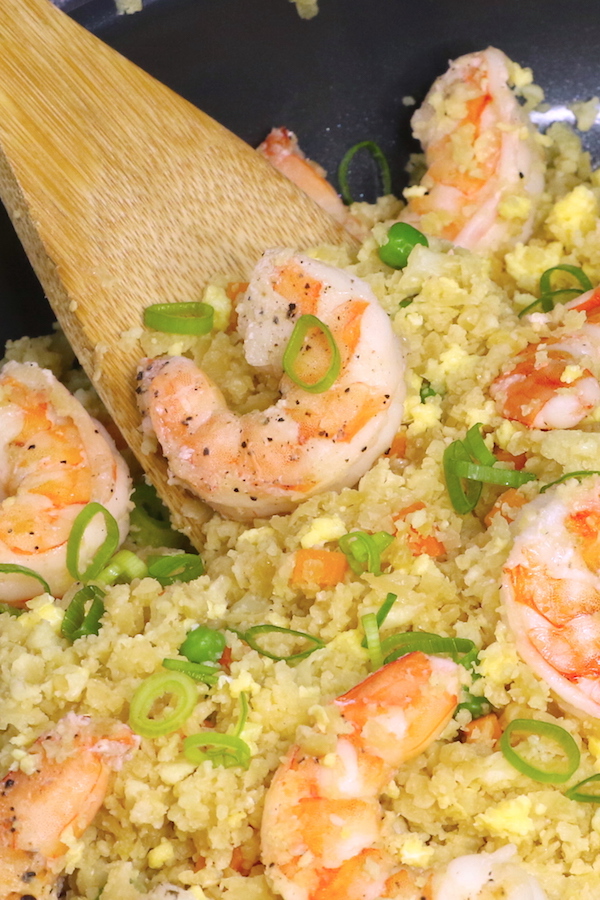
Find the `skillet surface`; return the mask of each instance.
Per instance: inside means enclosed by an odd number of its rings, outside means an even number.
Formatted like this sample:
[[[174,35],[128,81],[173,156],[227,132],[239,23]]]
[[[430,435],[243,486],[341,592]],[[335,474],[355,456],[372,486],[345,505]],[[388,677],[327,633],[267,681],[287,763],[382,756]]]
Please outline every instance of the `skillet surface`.
[[[419,104],[435,77],[445,70],[448,59],[494,44],[523,65],[531,66],[550,106],[549,119],[570,115],[563,105],[600,94],[600,18],[596,0],[456,0],[320,0],[320,13],[310,21],[300,20],[293,5],[283,0],[151,0],[140,14],[116,17],[111,0],[62,0],[73,16],[118,50],[255,146],[274,125],[287,125],[299,134],[302,148],[334,175],[344,151],[360,140],[377,140],[391,163],[395,191],[405,184],[404,170],[409,154],[418,148],[410,137],[410,109],[401,101],[411,95]],[[0,340],[47,333],[54,319],[4,211],[0,208]],[[368,163],[353,170],[352,190],[357,199],[374,199],[377,181]],[[595,162],[600,164],[600,124],[583,136]]]

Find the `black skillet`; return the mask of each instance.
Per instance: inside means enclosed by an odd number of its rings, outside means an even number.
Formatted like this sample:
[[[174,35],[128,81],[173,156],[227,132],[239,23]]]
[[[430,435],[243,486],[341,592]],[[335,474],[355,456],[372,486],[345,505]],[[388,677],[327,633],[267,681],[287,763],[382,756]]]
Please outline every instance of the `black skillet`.
[[[395,191],[405,184],[404,166],[415,146],[410,137],[410,109],[402,100],[411,95],[418,103],[435,77],[445,70],[448,59],[494,44],[522,65],[531,66],[551,108],[547,119],[569,116],[566,104],[600,95],[600,13],[597,0],[399,0],[320,0],[320,13],[309,21],[301,20],[289,0],[151,0],[135,15],[117,16],[111,0],[63,0],[60,4],[84,26],[255,146],[275,124],[295,129],[307,154],[325,166],[335,181],[337,166],[346,149],[364,139],[377,140],[391,163]],[[7,338],[47,333],[54,319],[3,210],[0,214],[0,334],[2,345]],[[373,199],[378,185],[374,171],[366,164],[353,170],[353,193],[357,199]],[[600,124],[583,136],[584,144],[600,165]]]

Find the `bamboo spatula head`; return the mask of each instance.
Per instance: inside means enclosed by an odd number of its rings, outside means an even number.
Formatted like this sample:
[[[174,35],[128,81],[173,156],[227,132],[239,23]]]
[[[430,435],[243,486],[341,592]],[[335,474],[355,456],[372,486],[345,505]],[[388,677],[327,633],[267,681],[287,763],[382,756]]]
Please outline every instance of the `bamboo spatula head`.
[[[218,272],[248,274],[264,249],[283,244],[301,249],[320,242],[349,242],[343,229],[240,139],[94,37],[45,0],[2,0],[0,11],[0,194],[60,324],[106,407],[181,528],[199,545],[199,527],[207,516],[205,505],[169,481],[165,462],[158,453],[145,451],[135,399],[135,371],[143,352],[139,342],[144,308],[152,303],[199,299],[208,280]]]

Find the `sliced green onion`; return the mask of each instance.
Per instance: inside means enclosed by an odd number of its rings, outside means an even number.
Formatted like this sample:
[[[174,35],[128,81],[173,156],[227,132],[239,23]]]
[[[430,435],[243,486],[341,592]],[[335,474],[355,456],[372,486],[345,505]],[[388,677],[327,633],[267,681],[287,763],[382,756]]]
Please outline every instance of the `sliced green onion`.
[[[209,661],[213,662],[219,659],[222,655],[226,645],[225,637],[223,633],[204,625],[200,625],[188,633],[185,639],[179,648],[179,653],[192,662],[197,663],[203,663]]]
[[[101,588],[95,585],[87,585],[78,591],[74,596],[69,605],[65,610],[61,626],[61,635],[72,642],[86,635],[98,635],[100,628],[100,620],[106,610],[103,601],[105,593]],[[86,613],[86,605],[91,601],[89,608]]]
[[[581,470],[579,471],[575,471],[563,474],[562,476],[554,481],[542,486],[539,491],[540,494],[545,492],[552,487],[558,484],[562,483],[571,478],[582,478],[594,475],[600,475],[600,470]]]
[[[315,316],[309,314],[300,316],[296,322],[291,336],[286,347],[283,357],[283,369],[293,382],[304,390],[311,393],[321,393],[329,389],[339,376],[341,369],[341,355],[336,342],[328,326]],[[331,354],[331,360],[328,370],[322,378],[313,383],[303,381],[295,372],[296,361],[301,351],[308,332],[312,328],[318,328],[324,335]]]
[[[492,466],[497,462],[496,458],[486,445],[481,432],[482,424],[478,423],[468,430],[463,442],[472,459],[483,465]]]
[[[458,459],[454,462],[454,474],[460,478],[466,479],[483,483],[501,485],[509,487],[518,487],[532,480],[536,480],[536,476],[532,473],[508,469],[502,469]]]
[[[372,534],[357,530],[346,534],[339,538],[338,545],[347,558],[350,566],[355,573],[360,575],[366,571],[378,577],[382,574],[381,565],[381,553],[393,542],[394,538],[391,534],[382,531]]]
[[[372,671],[375,671],[383,665],[382,645],[377,621],[377,617],[375,613],[369,613],[362,616],[361,620],[365,635],[366,645],[369,656]]]
[[[130,551],[126,550],[120,550],[111,558],[108,564],[98,575],[96,580],[107,585],[112,585],[120,578],[124,578],[129,581],[135,578],[143,578],[149,573],[146,565],[137,555]]]
[[[19,607],[12,606],[4,603],[0,603],[0,614],[7,613],[11,616],[18,617],[27,611],[27,609]]]
[[[381,260],[391,268],[402,269],[407,265],[410,254],[417,244],[429,247],[428,241],[425,235],[408,223],[398,222],[391,226],[388,232],[386,243],[379,247],[378,253]]]
[[[179,659],[165,658],[162,662],[163,667],[172,671],[182,672],[196,681],[203,682],[207,684],[216,684],[218,680],[219,671],[216,667]]]
[[[345,203],[349,205],[354,202],[350,189],[348,179],[350,166],[355,155],[362,150],[368,151],[377,165],[381,181],[381,190],[378,195],[387,195],[391,193],[391,177],[390,168],[387,159],[378,144],[373,141],[367,140],[353,145],[343,156],[338,169],[338,179],[340,186],[340,192]]]
[[[419,294],[415,294],[413,295],[405,298],[398,303],[398,307],[401,308],[405,308],[412,304],[412,303],[414,299]]]
[[[458,440],[453,442],[445,448],[443,456],[443,467],[446,484],[452,505],[456,512],[464,515],[472,511],[476,506],[482,492],[482,482],[468,480],[464,486],[456,471],[457,463],[470,463],[471,459],[468,451],[462,441]]]
[[[449,655],[454,661],[468,669],[477,664],[477,649],[473,641],[465,638],[457,638],[443,637],[434,633],[418,631],[394,634],[382,640],[382,650],[386,664],[395,660],[411,652],[418,651],[431,655]]]
[[[570,799],[579,802],[600,803],[600,793],[591,792],[590,793],[579,790],[585,785],[600,782],[600,774],[595,774],[582,780],[565,792],[565,796]],[[600,785],[598,785],[599,791],[600,789]]]
[[[168,734],[180,728],[190,716],[197,702],[197,690],[195,682],[185,673],[173,672],[157,672],[147,678],[138,688],[132,698],[130,706],[129,724],[133,731],[145,737],[156,737]],[[175,699],[175,707],[154,718],[150,716],[154,703],[170,695]]]
[[[214,765],[220,765],[226,768],[237,766],[247,769],[251,759],[250,749],[246,742],[237,736],[206,731],[191,735],[184,739],[183,746],[184,755],[189,762],[197,765],[205,761],[210,761]],[[199,748],[215,748],[203,751]]]
[[[565,729],[555,724],[533,719],[515,719],[507,725],[500,739],[500,747],[504,756],[511,765],[521,773],[541,783],[564,783],[571,777],[579,766],[580,758],[580,752],[574,739]],[[511,737],[514,733],[527,735],[538,734],[551,740],[558,745],[565,755],[560,769],[550,768],[543,769],[533,765],[517,753],[511,744]]]
[[[429,397],[436,396],[437,392],[432,388],[430,382],[425,379],[423,379],[419,393],[421,402],[424,403]]]
[[[566,264],[561,264],[548,269],[540,276],[539,289],[541,294],[546,294],[552,291],[551,279],[554,272],[559,271],[563,271],[573,276],[582,288],[581,293],[592,289],[592,284],[589,278],[580,267]]]
[[[151,305],[144,310],[143,319],[145,325],[155,330],[170,333],[185,335],[201,335],[210,332],[213,327],[214,310],[212,306],[202,302],[192,301],[188,302],[160,303]]]
[[[163,587],[179,582],[190,582],[204,574],[204,565],[200,556],[196,554],[179,553],[181,554],[148,557],[148,575],[156,579]]]
[[[480,718],[490,713],[492,709],[492,705],[490,703],[484,696],[474,695],[469,692],[466,692],[466,699],[457,705],[457,712],[463,709],[469,710],[473,720]]]
[[[214,765],[221,765],[225,767],[240,766],[247,770],[251,756],[249,746],[240,737],[246,722],[248,714],[248,702],[246,694],[243,692],[239,694],[240,711],[233,735],[221,734],[207,731],[192,735],[184,739],[183,747],[186,758],[194,764],[198,764],[209,759]],[[203,751],[199,747],[214,748],[214,749]]]
[[[274,625],[266,624],[252,627],[242,634],[241,637],[250,647],[260,654],[274,660],[278,661],[283,660],[287,662],[304,659],[317,650],[325,646],[325,642],[320,638],[308,633]],[[278,633],[290,635],[311,642],[314,646],[299,652],[287,655],[278,655],[270,652],[262,648],[256,640],[255,636],[268,633]]]
[[[87,581],[95,579],[111,558],[118,546],[120,538],[118,524],[108,509],[96,502],[91,502],[86,505],[77,516],[71,529],[67,544],[66,562],[68,570],[72,577],[80,581]],[[105,523],[106,535],[104,540],[85,570],[81,571],[79,567],[79,555],[85,532],[89,524],[98,515],[102,515]]]
[[[397,599],[397,595],[390,592],[387,595],[383,603],[376,614],[377,622],[378,626],[381,627]]]
[[[0,564],[0,573],[13,574],[11,573],[21,574],[35,579],[43,586],[43,592],[39,592],[51,594],[51,590],[50,587],[43,577],[31,569],[17,564],[7,564]]]
[[[565,302],[592,289],[592,283],[580,267],[564,264],[547,269],[542,275],[539,283],[540,297],[531,303],[519,312],[518,316],[522,317],[530,312],[539,304],[544,312],[550,312],[557,302]],[[553,290],[551,284],[552,274],[557,271],[562,271],[566,272],[575,278],[581,286],[579,289],[573,288],[568,288]]]
[[[190,543],[185,535],[174,530],[170,524],[169,513],[152,486],[140,480],[135,486],[131,498],[135,505],[130,516],[130,529],[134,540],[139,546],[148,547],[161,547],[186,550],[190,550]]]

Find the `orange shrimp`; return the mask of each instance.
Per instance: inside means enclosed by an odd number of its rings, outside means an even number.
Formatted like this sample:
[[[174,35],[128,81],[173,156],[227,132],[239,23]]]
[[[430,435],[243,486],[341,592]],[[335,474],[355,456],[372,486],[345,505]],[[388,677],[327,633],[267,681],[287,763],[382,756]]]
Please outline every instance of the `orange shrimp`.
[[[526,347],[508,371],[497,377],[491,386],[490,393],[501,415],[531,428],[546,430],[574,427],[600,403],[600,381],[584,363],[585,359],[595,363],[600,354],[600,288],[595,288],[569,302],[566,307],[586,313],[586,320],[580,329],[558,338],[549,337]]]
[[[390,445],[402,419],[405,389],[403,355],[389,319],[367,284],[341,270],[285,249],[268,251],[257,266],[243,300],[238,305],[238,327],[244,338],[244,351],[249,364],[281,375],[281,399],[268,409],[238,416],[229,410],[219,389],[190,359],[178,357],[143,361],[139,372],[138,401],[144,415],[144,427],[156,434],[174,477],[224,515],[242,520],[288,512],[303,500],[321,492],[354,485]],[[297,320],[304,314],[315,316],[329,329],[340,353],[340,371],[330,387],[318,393],[310,392],[283,373],[283,355]],[[312,328],[295,360],[295,373],[306,384],[317,382],[327,372],[332,353],[319,328]]]
[[[273,129],[257,149],[274,167],[293,182],[327,212],[358,240],[364,240],[368,231],[349,211],[333,187],[326,179],[326,172],[321,166],[306,157],[299,145],[297,137],[294,132],[284,127]]]
[[[451,63],[449,70],[434,83],[423,104],[412,118],[413,133],[425,150],[427,170],[419,189],[408,188],[408,205],[400,218],[430,234],[450,240],[459,246],[474,250],[495,250],[527,239],[532,230],[537,200],[543,191],[545,168],[542,149],[534,130],[509,87],[510,60],[500,51],[491,47],[484,51],[463,56]]]
[[[35,762],[35,769],[30,775],[21,770],[11,771],[0,781],[0,882],[3,900],[23,900],[27,897],[43,900],[56,896],[53,888],[63,869],[68,846],[64,839],[80,837],[91,822],[104,801],[109,785],[110,777],[138,747],[139,739],[127,726],[119,722],[93,722],[89,717],[68,713],[53,729],[39,738],[31,749]]]
[[[95,501],[105,506],[117,520],[122,541],[128,532],[130,480],[126,465],[104,428],[89,415],[82,406],[52,374],[32,363],[8,362],[0,374],[0,421],[2,428],[0,453],[0,563],[23,566],[36,572],[46,580],[54,596],[61,597],[73,580],[66,567],[66,546],[74,519],[87,503]],[[4,603],[21,604],[44,591],[39,581],[21,574],[0,573],[0,597]],[[83,556],[92,556],[104,539],[104,526],[94,519],[86,531],[81,552]]]

